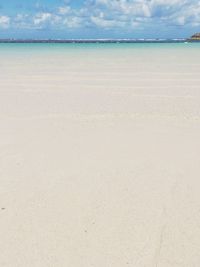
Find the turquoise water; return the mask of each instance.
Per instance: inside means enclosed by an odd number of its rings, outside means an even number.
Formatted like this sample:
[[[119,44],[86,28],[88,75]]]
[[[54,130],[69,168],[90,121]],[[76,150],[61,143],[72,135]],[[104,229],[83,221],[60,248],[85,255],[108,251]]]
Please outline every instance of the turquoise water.
[[[8,52],[10,53],[15,52],[34,52],[34,51],[43,53],[51,51],[54,52],[65,52],[72,51],[95,50],[136,50],[140,49],[142,50],[151,49],[149,50],[156,49],[162,50],[165,49],[195,49],[200,50],[200,43],[113,43],[80,43],[67,43],[63,44],[59,43],[55,44],[49,43],[34,43],[36,44],[30,43],[0,43],[0,54]]]
[[[200,43],[113,43],[115,44],[101,43],[77,44],[71,43],[66,44],[37,43],[33,44],[21,43],[12,43],[4,44],[0,43],[0,51],[1,65],[10,64],[8,65],[18,66],[20,65],[29,66],[29,60],[36,66],[43,66],[56,65],[58,69],[62,65],[69,67],[68,65],[76,65],[76,69],[79,64],[86,65],[90,62],[91,68],[110,65],[123,66],[134,63],[139,68],[144,69],[148,66],[152,69],[161,64],[165,66],[166,71],[176,65],[176,69],[180,68],[180,69],[184,68],[186,71],[189,65],[197,65],[195,73],[199,67],[200,57]]]

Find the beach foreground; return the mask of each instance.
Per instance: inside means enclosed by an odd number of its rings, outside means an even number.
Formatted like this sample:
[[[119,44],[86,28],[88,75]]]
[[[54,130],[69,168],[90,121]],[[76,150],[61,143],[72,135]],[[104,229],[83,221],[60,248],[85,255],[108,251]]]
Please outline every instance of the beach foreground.
[[[200,259],[200,179],[200,98],[199,83],[200,56],[198,45],[175,44],[171,45],[118,45],[71,46],[47,45],[31,47],[27,45],[0,46],[0,126],[0,267],[42,267],[46,266],[59,267],[121,267],[126,266],[147,267],[199,267]]]

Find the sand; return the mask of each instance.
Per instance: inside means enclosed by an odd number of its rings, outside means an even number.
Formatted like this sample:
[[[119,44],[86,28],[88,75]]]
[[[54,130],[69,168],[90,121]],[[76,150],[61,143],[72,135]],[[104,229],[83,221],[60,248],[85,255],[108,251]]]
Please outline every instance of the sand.
[[[200,261],[200,95],[199,87],[200,81],[199,73],[200,61],[199,49],[192,47],[176,47],[166,46],[165,48],[105,49],[96,48],[61,52],[58,48],[41,53],[34,50],[24,52],[16,48],[12,53],[1,56],[0,91],[0,266],[5,267],[104,267],[122,267],[126,266],[139,267],[199,267]]]

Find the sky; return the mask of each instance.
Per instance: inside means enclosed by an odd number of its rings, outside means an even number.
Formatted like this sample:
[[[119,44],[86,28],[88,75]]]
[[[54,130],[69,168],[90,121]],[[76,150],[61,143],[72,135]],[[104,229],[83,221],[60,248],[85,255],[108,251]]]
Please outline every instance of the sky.
[[[105,38],[182,38],[187,37],[197,32],[200,32],[200,0],[70,0],[0,0],[0,38],[15,38],[52,39]]]

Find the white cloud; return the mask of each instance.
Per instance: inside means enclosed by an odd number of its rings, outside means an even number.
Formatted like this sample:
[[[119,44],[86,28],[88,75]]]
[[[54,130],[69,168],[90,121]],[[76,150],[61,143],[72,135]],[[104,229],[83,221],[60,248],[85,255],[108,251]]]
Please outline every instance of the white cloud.
[[[33,20],[34,24],[37,25],[38,25],[45,22],[50,20],[52,16],[52,14],[48,13],[39,13],[38,15],[37,13]]]
[[[51,27],[55,29],[67,29],[87,27],[106,29],[122,29],[127,31],[140,26],[144,27],[152,27],[157,26],[159,22],[165,26],[180,26],[189,25],[191,28],[200,25],[200,0],[85,0],[85,4],[77,8],[70,6],[70,1],[66,0],[64,6],[57,6],[52,10],[48,9],[44,13],[44,8],[39,12],[40,5],[33,15],[21,14],[17,14],[11,18],[5,14],[0,16],[0,28],[7,28],[10,26],[20,28],[33,28]]]
[[[115,20],[111,20],[105,19],[100,16],[101,17],[97,17],[91,16],[91,22],[97,26],[99,27],[106,28],[121,27],[122,27],[126,24],[124,22]]]
[[[77,28],[81,27],[81,26],[83,22],[81,18],[79,17],[67,17],[64,21],[64,25],[68,28]]]
[[[131,25],[132,21],[140,21],[144,23],[150,23],[153,25],[164,21],[166,25],[172,25],[176,26],[178,25],[183,26],[187,24],[192,26],[196,26],[200,21],[200,0],[136,0],[93,0],[93,10],[103,10],[107,17],[115,21],[120,21],[123,15],[123,21],[127,23],[115,23],[98,19],[93,20],[93,22],[99,25],[107,27],[107,24],[112,25],[113,23],[113,27],[121,27]]]
[[[44,26],[46,27],[48,25],[57,25],[57,26],[62,23],[62,19],[59,15],[55,14],[47,13],[40,13],[36,14],[33,18],[33,22],[34,26],[42,28]]]
[[[180,25],[184,25],[185,23],[185,17],[183,16],[181,16],[177,18],[177,24]]]
[[[63,7],[59,7],[58,9],[58,13],[61,15],[65,15],[70,13],[71,12],[71,8],[69,6],[65,6]]]
[[[188,25],[194,27],[200,25],[200,2],[197,3],[185,4],[185,6],[177,10],[171,15],[169,17],[172,23],[172,24],[181,26]]]
[[[10,24],[10,18],[7,16],[3,16],[5,15],[1,16],[0,17],[0,27],[3,28],[8,28]]]

